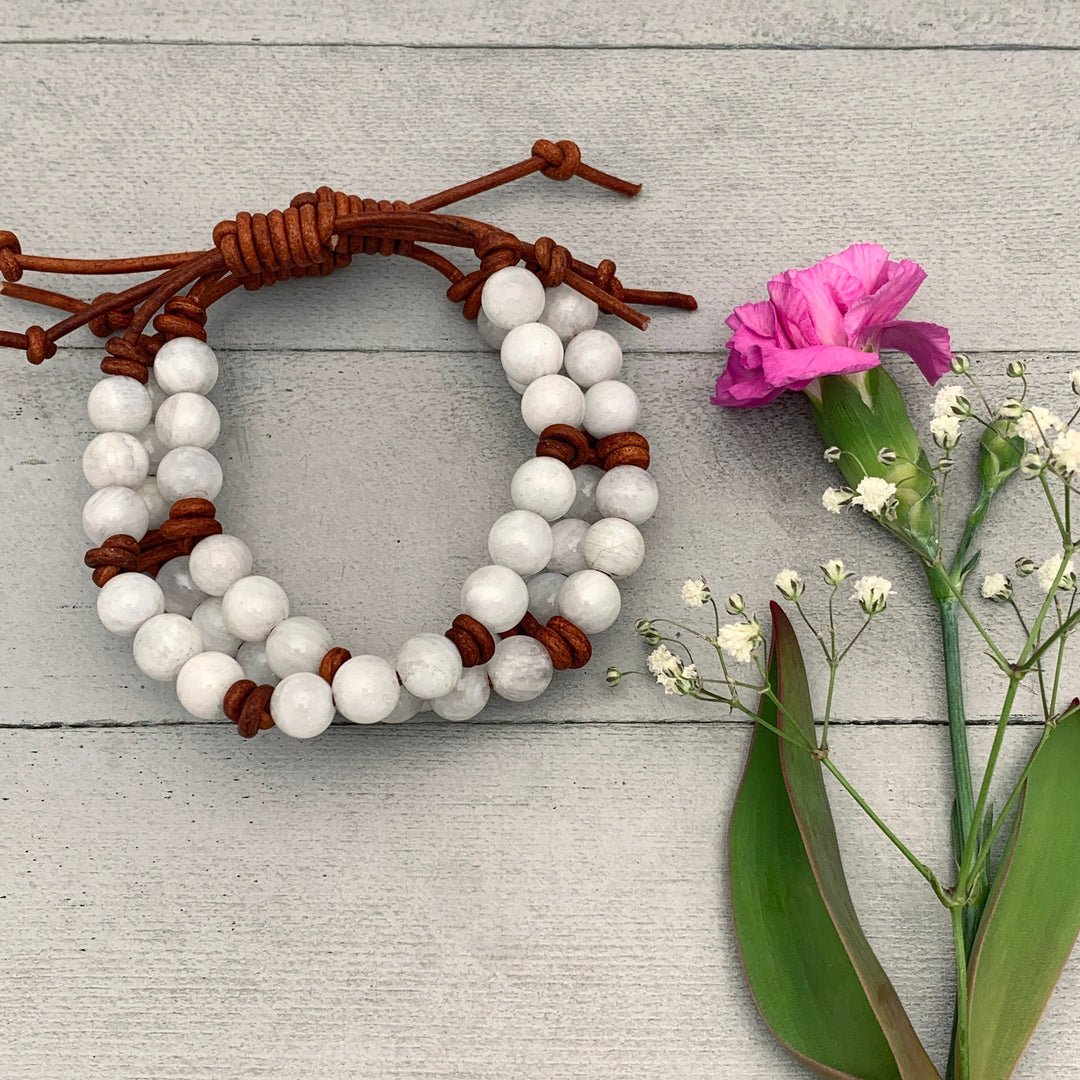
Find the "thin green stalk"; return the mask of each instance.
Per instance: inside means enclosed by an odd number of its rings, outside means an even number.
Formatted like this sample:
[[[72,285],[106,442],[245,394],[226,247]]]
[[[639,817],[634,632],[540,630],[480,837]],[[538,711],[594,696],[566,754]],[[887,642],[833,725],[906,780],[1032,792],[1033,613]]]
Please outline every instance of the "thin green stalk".
[[[1056,711],[1065,649],[1067,638],[1064,634],[1059,640],[1058,649],[1050,702],[1050,711],[1051,715]],[[1063,620],[1060,601],[1055,595],[1055,603],[1057,610],[1059,626],[1063,625],[1072,617],[1076,600],[1076,592],[1074,591],[1071,596],[1068,613]]]
[[[829,666],[829,682],[821,735],[821,749],[825,754],[828,750],[828,744],[827,739],[834,693],[838,663],[830,659]]]
[[[954,1080],[970,1080],[969,1017],[969,1009],[967,979],[967,951],[965,939],[963,914],[968,909],[952,908],[951,913],[953,932],[957,975],[956,1012],[956,1030],[953,1061],[954,1071]]]

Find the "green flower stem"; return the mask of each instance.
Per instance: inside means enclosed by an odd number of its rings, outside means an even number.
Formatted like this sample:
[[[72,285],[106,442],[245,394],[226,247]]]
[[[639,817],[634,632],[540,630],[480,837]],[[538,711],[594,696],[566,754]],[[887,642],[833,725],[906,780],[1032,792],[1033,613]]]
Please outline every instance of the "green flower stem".
[[[970,1080],[969,1017],[969,1009],[967,979],[967,951],[964,927],[964,913],[969,909],[951,908],[951,914],[955,951],[957,978],[957,1003],[954,1050],[952,1059],[954,1080]]]
[[[828,749],[828,734],[838,663],[830,658],[829,665],[829,681],[826,704],[821,733],[821,750],[827,754]]]

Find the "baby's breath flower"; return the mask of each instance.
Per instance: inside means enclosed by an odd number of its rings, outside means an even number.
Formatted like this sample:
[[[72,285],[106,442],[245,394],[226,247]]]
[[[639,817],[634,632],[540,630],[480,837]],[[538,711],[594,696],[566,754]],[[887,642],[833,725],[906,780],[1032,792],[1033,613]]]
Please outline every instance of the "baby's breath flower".
[[[1011,583],[1007,575],[1000,573],[994,573],[986,576],[982,584],[981,593],[984,598],[997,602],[1007,602],[1012,596]]]
[[[1036,579],[1043,591],[1049,593],[1062,566],[1063,556],[1059,555],[1054,555],[1045,560],[1035,572]],[[1065,565],[1058,588],[1068,591],[1076,588],[1077,581],[1074,566],[1074,561],[1070,558]]]
[[[821,565],[820,569],[822,570],[826,583],[833,586],[837,586],[849,577],[852,576],[851,572],[846,571],[842,560],[836,559],[832,559]]]
[[[1031,444],[1038,445],[1044,445],[1051,441],[1065,426],[1061,420],[1051,410],[1038,406],[1028,407],[1016,423],[1017,434]]]
[[[1075,369],[1070,375],[1070,386],[1073,394],[1080,396],[1080,369]]]
[[[793,570],[787,569],[780,572],[776,577],[774,583],[784,598],[793,601],[799,599],[805,590],[805,584],[798,573]]]
[[[825,461],[832,463],[839,461],[842,453],[838,446],[833,445],[826,448],[823,455]]]
[[[1032,453],[1028,452],[1021,458],[1020,467],[1021,474],[1029,479],[1036,478],[1044,471],[1046,464],[1038,453]]]
[[[1069,429],[1057,438],[1054,444],[1051,460],[1056,469],[1066,475],[1070,475],[1080,470],[1080,431]]]
[[[655,676],[663,674],[675,675],[682,665],[681,660],[668,649],[665,645],[661,644],[648,656],[647,664],[649,672]]]
[[[970,415],[971,409],[970,402],[964,393],[963,387],[955,384],[941,388],[938,392],[932,407],[932,414],[934,418],[939,418],[949,416],[965,417]]]
[[[609,667],[606,672],[605,681],[608,686],[617,686],[623,677],[624,673],[614,667]]]
[[[895,464],[898,455],[894,449],[888,447],[884,447],[878,451],[877,458],[878,462],[884,465],[890,465]]]
[[[665,694],[673,695],[678,693],[677,678],[673,675],[661,672],[656,675],[656,681],[664,688]]]
[[[1009,378],[1021,378],[1026,374],[1027,370],[1026,364],[1022,361],[1018,360],[1014,360],[1009,363],[1006,368],[1006,373]]]
[[[1021,577],[1028,577],[1036,571],[1037,565],[1031,557],[1021,557],[1015,560],[1014,565],[1017,572]]]
[[[755,650],[763,641],[762,630],[755,617],[751,617],[746,621],[724,625],[717,636],[717,645],[735,661],[746,663],[751,661]]]
[[[743,613],[745,609],[745,601],[741,594],[737,593],[733,593],[727,599],[724,606],[727,613],[733,615],[738,615]]]
[[[865,512],[872,514],[881,514],[897,491],[896,485],[880,477],[872,476],[864,476],[857,486],[857,495],[851,499],[852,504],[862,506]]]
[[[655,627],[651,620],[640,619],[635,624],[635,628],[638,634],[643,637],[647,644],[655,646],[659,644],[661,640],[661,634]]]
[[[879,576],[868,575],[860,578],[853,582],[854,598],[868,616],[878,614],[886,609],[888,599],[892,592],[892,585],[890,581]]]
[[[1019,420],[1024,412],[1024,406],[1019,400],[1013,399],[1008,399],[999,406],[998,415],[1003,418],[1013,420]]]
[[[855,492],[846,487],[836,488],[829,486],[822,495],[822,503],[825,509],[832,513],[839,514],[842,508],[854,499]]]
[[[682,586],[682,596],[684,603],[690,606],[701,606],[708,602],[711,596],[710,592],[703,579],[687,579]]]
[[[952,450],[957,444],[960,437],[960,417],[953,415],[932,418],[930,425],[930,430],[936,445],[945,450]]]
[[[956,354],[952,357],[950,368],[953,374],[962,375],[968,371],[970,366],[970,360],[965,354]]]

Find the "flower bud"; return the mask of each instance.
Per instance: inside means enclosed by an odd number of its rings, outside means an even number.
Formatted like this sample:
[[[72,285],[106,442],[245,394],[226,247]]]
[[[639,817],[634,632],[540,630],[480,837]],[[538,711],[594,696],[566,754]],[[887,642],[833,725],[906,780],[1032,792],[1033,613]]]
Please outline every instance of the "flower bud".
[[[896,451],[888,447],[884,447],[877,453],[877,458],[878,462],[884,465],[891,465],[895,463],[897,459]]]
[[[1037,564],[1029,557],[1021,557],[1016,560],[1014,564],[1017,573],[1022,577],[1027,577],[1034,573],[1037,568]]]
[[[661,641],[661,634],[654,626],[651,620],[640,619],[635,624],[635,628],[638,634],[650,645],[655,646]]]
[[[745,610],[745,601],[741,594],[737,593],[733,593],[727,599],[725,603],[725,610],[728,614],[735,615],[742,614]]]
[[[841,456],[841,451],[839,447],[835,446],[828,446],[823,453],[824,460],[830,463],[834,463],[838,462]]]
[[[942,416],[931,419],[930,430],[935,443],[940,449],[949,450],[954,449],[960,439],[960,428],[961,418],[955,415]]]
[[[1013,597],[1011,583],[1007,575],[996,573],[985,576],[981,591],[983,597],[997,603],[1007,602]]]
[[[1015,360],[1009,363],[1006,368],[1006,373],[1009,378],[1021,378],[1025,376],[1027,369],[1026,365],[1023,361]]]
[[[869,575],[858,579],[853,583],[854,597],[858,602],[863,611],[869,616],[876,615],[886,609],[888,599],[892,591],[892,585],[890,581],[879,576]]]
[[[833,586],[837,586],[853,574],[846,571],[843,562],[838,559],[832,559],[821,565],[820,569],[822,570],[826,583]]]
[[[785,599],[792,601],[798,600],[805,590],[805,584],[798,573],[793,570],[787,569],[780,572],[775,579],[774,584]]]
[[[940,459],[936,466],[937,470],[943,474],[948,473],[952,468],[954,464],[954,460],[947,456]]]
[[[702,606],[711,599],[711,593],[703,579],[687,579],[682,586],[682,596],[684,603],[690,606]]]
[[[899,500],[894,497],[887,502],[884,511],[884,519],[889,522],[896,522],[898,519],[899,505]]]
[[[965,354],[954,354],[951,361],[950,366],[952,373],[958,375],[963,375],[970,369],[970,360]]]
[[[1027,453],[1022,458],[1020,464],[1020,470],[1023,476],[1030,479],[1039,477],[1045,469],[1046,464],[1038,453]]]
[[[606,673],[605,680],[606,684],[613,687],[619,684],[624,674],[615,667],[609,667]]]
[[[1008,399],[1001,404],[998,410],[998,415],[1006,419],[1013,420],[1017,420],[1023,415],[1024,409],[1023,403],[1015,399]]]

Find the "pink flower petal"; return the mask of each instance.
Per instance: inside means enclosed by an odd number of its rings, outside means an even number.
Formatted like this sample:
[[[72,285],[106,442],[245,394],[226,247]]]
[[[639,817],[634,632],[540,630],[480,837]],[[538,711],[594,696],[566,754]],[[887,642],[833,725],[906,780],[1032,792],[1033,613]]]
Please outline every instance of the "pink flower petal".
[[[889,262],[887,270],[888,278],[875,293],[860,298],[852,305],[845,318],[845,328],[852,343],[859,343],[859,337],[866,328],[882,325],[896,318],[911,299],[926,277],[925,271],[917,264],[907,259],[900,262]]]
[[[823,261],[841,268],[859,283],[858,294],[872,293],[886,281],[885,271],[889,261],[887,251],[878,244],[854,244],[841,253],[829,256]]]
[[[736,308],[726,321],[729,328],[735,331],[744,326],[759,336],[772,340],[774,337],[776,324],[774,308],[769,301],[761,301],[742,305]]]
[[[870,339],[874,339],[877,348],[904,352],[911,357],[931,384],[936,383],[949,370],[952,357],[949,331],[944,327],[930,323],[898,320],[870,330]]]
[[[800,349],[785,349],[774,347],[762,347],[762,372],[766,381],[773,386],[801,389],[815,378],[830,374],[846,374],[866,370],[880,363],[877,353],[840,346],[824,345]]]

